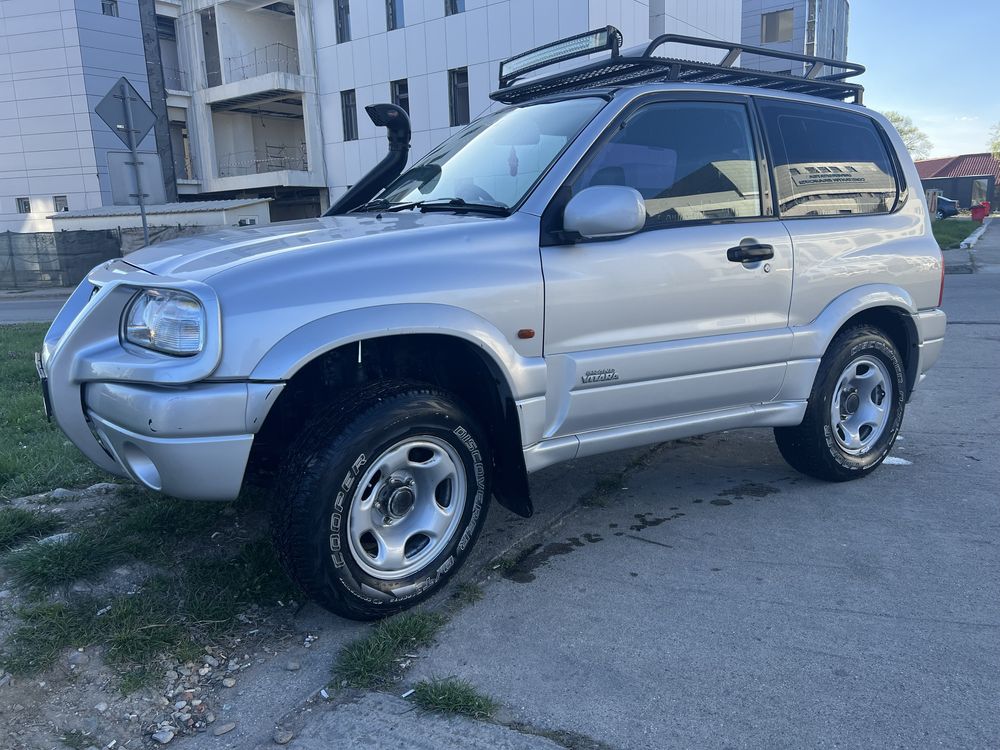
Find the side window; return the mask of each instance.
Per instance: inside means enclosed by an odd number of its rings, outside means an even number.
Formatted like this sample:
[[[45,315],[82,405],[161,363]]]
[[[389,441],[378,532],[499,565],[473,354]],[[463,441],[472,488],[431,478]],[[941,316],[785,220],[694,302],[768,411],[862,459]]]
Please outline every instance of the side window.
[[[667,226],[687,221],[757,217],[761,215],[759,180],[747,109],[741,104],[709,102],[668,102],[649,105],[630,116],[610,140],[601,145],[573,185],[573,193],[597,185],[621,185],[635,188],[644,197],[647,213],[647,227]]]
[[[760,100],[760,110],[771,149],[781,215],[785,217],[850,215],[889,213],[897,202],[898,190],[891,159],[876,124],[866,116],[833,108],[764,100]]]

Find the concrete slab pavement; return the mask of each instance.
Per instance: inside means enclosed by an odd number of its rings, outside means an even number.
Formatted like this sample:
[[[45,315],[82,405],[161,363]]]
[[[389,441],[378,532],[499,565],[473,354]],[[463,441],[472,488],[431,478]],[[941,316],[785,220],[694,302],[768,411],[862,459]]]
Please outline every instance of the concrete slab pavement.
[[[723,747],[997,747],[1000,743],[1000,629],[997,488],[1000,484],[1000,325],[992,303],[1000,289],[997,275],[949,276],[945,300],[953,318],[942,361],[914,397],[891,464],[861,482],[833,485],[810,480],[785,467],[767,431],[741,431],[665,446],[647,467],[634,472],[603,508],[582,509],[569,517],[500,581],[488,586],[486,599],[456,616],[408,679],[456,675],[503,701],[521,722],[549,730],[572,729],[616,748]]]
[[[986,273],[1000,273],[1000,218],[994,218],[981,236],[971,252],[971,258],[977,272]]]
[[[387,694],[366,694],[356,702],[339,705],[310,724],[287,747],[291,750],[310,750],[334,748],[397,748],[409,750],[477,750],[483,748],[494,750],[561,750],[563,746],[545,738],[522,733],[496,724],[481,722],[466,718],[424,713],[408,701]]]

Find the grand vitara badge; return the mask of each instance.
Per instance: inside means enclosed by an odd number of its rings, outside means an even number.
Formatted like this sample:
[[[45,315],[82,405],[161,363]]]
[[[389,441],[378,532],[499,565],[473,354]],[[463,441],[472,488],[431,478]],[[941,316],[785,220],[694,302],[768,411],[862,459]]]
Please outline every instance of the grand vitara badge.
[[[586,371],[582,378],[583,383],[590,383],[610,381],[615,381],[619,379],[616,369],[612,368],[604,368],[606,369],[590,370]]]

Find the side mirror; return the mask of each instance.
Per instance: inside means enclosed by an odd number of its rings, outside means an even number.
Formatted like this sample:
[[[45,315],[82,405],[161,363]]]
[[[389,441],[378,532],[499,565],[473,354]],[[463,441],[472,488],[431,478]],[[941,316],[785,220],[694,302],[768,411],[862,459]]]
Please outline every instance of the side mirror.
[[[623,186],[607,185],[586,188],[571,198],[564,211],[563,227],[566,232],[574,232],[586,239],[605,239],[625,236],[638,232],[645,226],[646,218],[645,204],[642,195],[635,189]]]

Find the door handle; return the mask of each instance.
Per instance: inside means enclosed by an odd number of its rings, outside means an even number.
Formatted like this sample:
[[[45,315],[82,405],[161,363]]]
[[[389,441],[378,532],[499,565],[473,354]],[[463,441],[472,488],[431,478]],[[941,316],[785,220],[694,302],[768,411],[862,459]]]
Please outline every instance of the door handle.
[[[760,261],[770,259],[774,257],[774,250],[772,245],[755,243],[753,244],[743,244],[727,249],[727,257],[729,261],[743,263]]]

